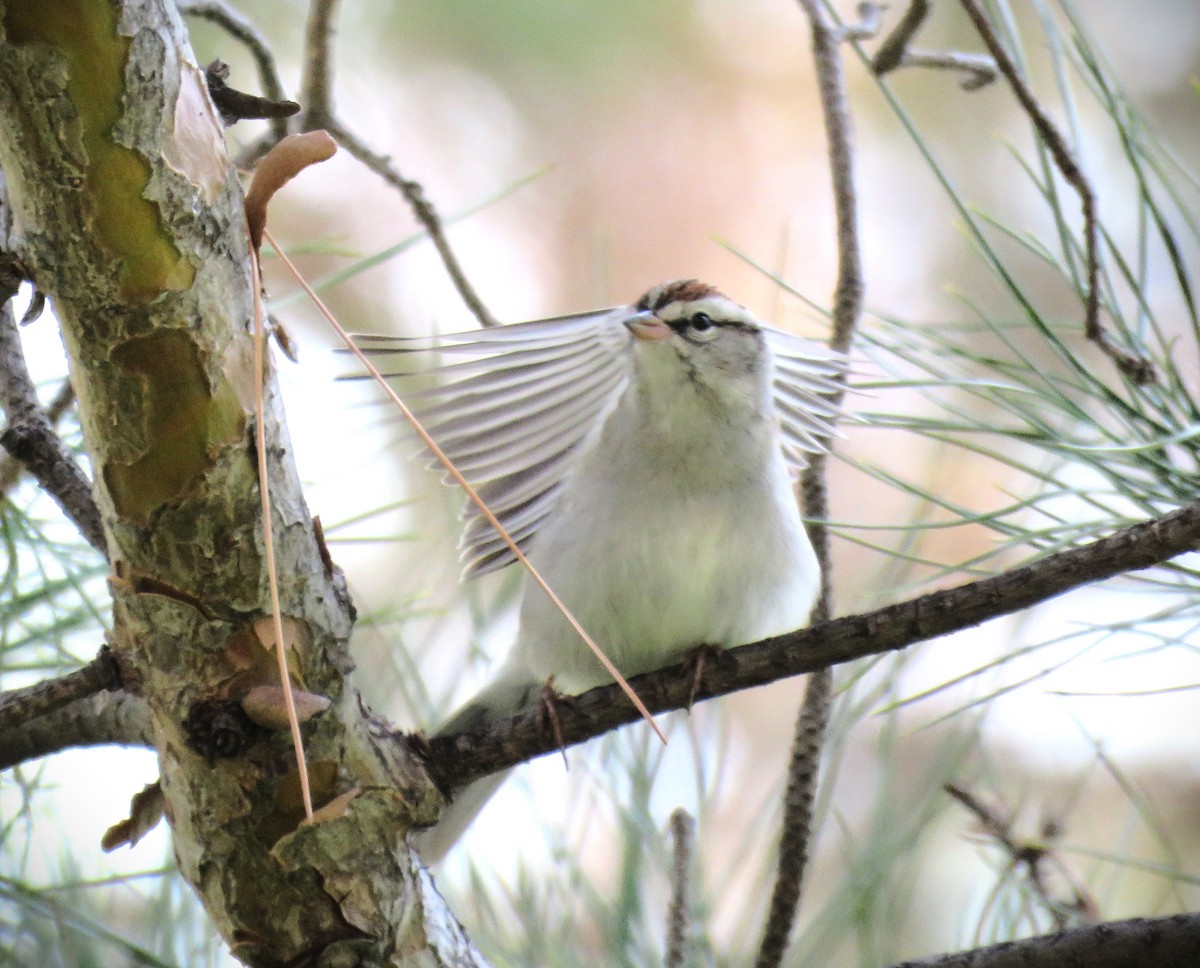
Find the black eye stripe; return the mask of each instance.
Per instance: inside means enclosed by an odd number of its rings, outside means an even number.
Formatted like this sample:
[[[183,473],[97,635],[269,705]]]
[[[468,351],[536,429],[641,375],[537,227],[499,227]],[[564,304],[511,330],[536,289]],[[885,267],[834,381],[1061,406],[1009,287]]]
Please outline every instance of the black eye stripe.
[[[734,330],[753,331],[757,328],[738,320],[724,320],[713,317],[706,313],[694,313],[687,316],[664,322],[675,332],[682,335],[693,326],[693,322],[698,315],[706,317],[711,328]]]

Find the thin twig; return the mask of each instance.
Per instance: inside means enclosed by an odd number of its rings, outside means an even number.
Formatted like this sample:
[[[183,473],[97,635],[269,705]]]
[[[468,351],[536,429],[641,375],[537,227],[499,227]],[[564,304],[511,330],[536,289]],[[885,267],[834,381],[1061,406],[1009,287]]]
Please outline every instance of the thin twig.
[[[0,734],[92,694],[119,688],[121,684],[119,670],[111,651],[105,645],[94,659],[71,673],[24,688],[0,693]]]
[[[52,427],[56,427],[69,409],[75,398],[73,386],[68,378],[63,380],[58,390],[46,410],[46,415]],[[25,470],[25,465],[7,453],[0,455],[0,500],[4,499],[11,490],[16,486]]]
[[[779,965],[786,950],[799,905],[804,876],[811,851],[813,807],[818,780],[821,755],[832,699],[832,669],[827,667],[816,671],[809,678],[804,701],[795,729],[784,798],[776,877],[769,904],[768,913],[756,962],[757,968]]]
[[[839,28],[831,21],[820,0],[799,0],[810,24],[818,89],[825,127],[835,209],[838,270],[833,302],[833,330],[830,347],[844,353],[849,350],[862,313],[863,281],[858,231],[853,147],[840,46],[844,40],[858,40],[878,26],[878,8],[872,4],[859,5],[864,24],[857,28]],[[821,753],[832,700],[832,671],[826,668],[815,671],[810,679],[795,730],[788,771],[777,871],[756,962],[757,968],[776,968],[783,960],[797,912],[810,849],[814,805]],[[801,481],[801,496],[810,539],[820,565],[821,589],[811,620],[818,622],[829,620],[832,613],[832,582],[828,535],[822,522],[829,519],[825,478],[827,462],[824,452],[807,465]],[[845,389],[840,386],[833,403],[839,403]]]
[[[1075,159],[1064,138],[1043,110],[999,38],[988,18],[976,0],[959,0],[1023,109],[1030,119],[1062,175],[1080,196],[1084,223],[1084,239],[1086,271],[1085,318],[1084,324],[1086,337],[1100,348],[1129,379],[1140,385],[1153,383],[1157,379],[1154,365],[1149,359],[1127,352],[1114,344],[1101,324],[1100,315],[1098,232],[1095,195],[1090,183]]]
[[[667,939],[664,962],[665,968],[681,968],[685,963],[689,915],[689,888],[692,875],[692,861],[695,821],[683,808],[678,808],[671,814],[670,821],[673,860],[671,894],[668,912]]]
[[[279,102],[286,100],[283,86],[269,44],[252,23],[221,0],[197,0],[179,5],[181,12],[216,24],[246,47],[255,61],[263,94],[269,100]],[[275,118],[270,121],[271,138],[276,141],[284,137],[288,130],[286,118]]]
[[[897,26],[881,45],[870,62],[872,69],[880,77],[899,68],[913,66],[962,72],[967,75],[961,85],[964,90],[976,90],[993,82],[997,74],[995,62],[989,57],[958,52],[931,52],[912,48],[911,42],[929,14],[929,0],[912,0]]]
[[[1066,930],[1072,917],[1094,920],[1095,905],[1080,885],[1075,882],[1060,860],[1057,865],[1070,885],[1072,896],[1069,901],[1054,897],[1046,884],[1045,861],[1054,859],[1046,840],[1034,841],[1019,839],[1013,831],[1011,821],[964,788],[948,783],[942,788],[975,817],[984,835],[1001,848],[1007,856],[1010,870],[1021,870],[1025,873],[1030,889],[1054,922],[1054,928],[1059,931]]]
[[[379,154],[347,129],[336,116],[333,101],[333,39],[338,0],[312,0],[306,27],[305,62],[302,82],[304,110],[300,125],[304,131],[323,129],[360,162],[398,190],[428,234],[460,298],[483,327],[499,325],[468,279],[446,236],[442,220],[432,203],[427,199],[420,183],[404,177],[387,156]],[[250,154],[256,158],[272,145],[256,145]]]
[[[303,125],[305,130],[328,128],[334,120],[332,97],[333,24],[337,12],[338,0],[312,0],[306,27],[302,96],[305,113]]]
[[[377,154],[334,119],[326,127],[341,146],[400,192],[408,203],[416,217],[428,233],[460,297],[482,326],[489,327],[499,325],[474,289],[449,244],[440,217],[432,204],[427,199],[420,183],[404,178],[387,157]]]
[[[92,494],[91,483],[65,444],[55,432],[51,421],[41,404],[26,365],[11,302],[17,287],[15,276],[0,282],[0,400],[9,423],[0,438],[0,444],[31,473],[41,486],[58,504],[88,542],[102,554],[107,555],[107,545],[100,513]]]
[[[357,345],[264,227],[263,235],[316,307],[348,349],[364,367],[430,451],[489,523],[530,577],[549,598],[575,632],[588,647],[625,695],[663,743],[667,743],[666,738],[647,710],[641,699],[606,654],[587,632],[524,554],[495,515],[442,449],[433,439],[367,356]],[[539,703],[539,722],[541,718],[541,707]]]

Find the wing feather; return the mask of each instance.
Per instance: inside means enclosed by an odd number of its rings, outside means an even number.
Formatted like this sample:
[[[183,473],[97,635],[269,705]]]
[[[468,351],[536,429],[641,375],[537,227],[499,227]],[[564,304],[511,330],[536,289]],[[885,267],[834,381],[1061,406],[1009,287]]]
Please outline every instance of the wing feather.
[[[540,527],[552,516],[563,479],[569,473],[580,444],[619,395],[627,379],[631,336],[620,321],[628,310],[609,310],[461,333],[407,339],[371,338],[369,351],[376,354],[449,354],[453,362],[420,371],[441,378],[437,385],[404,394],[430,434],[479,493],[522,551],[527,550]],[[465,575],[480,575],[503,567],[515,559],[511,551],[476,507],[469,504],[464,512],[464,531],[460,547]]]
[[[768,344],[772,350],[774,371],[772,387],[776,414],[779,422],[782,449],[790,470],[797,475],[807,464],[809,455],[826,451],[829,438],[837,435],[835,422],[844,411],[830,399],[840,388],[839,380],[845,374],[847,364],[844,355],[802,338],[773,329],[766,329]]]

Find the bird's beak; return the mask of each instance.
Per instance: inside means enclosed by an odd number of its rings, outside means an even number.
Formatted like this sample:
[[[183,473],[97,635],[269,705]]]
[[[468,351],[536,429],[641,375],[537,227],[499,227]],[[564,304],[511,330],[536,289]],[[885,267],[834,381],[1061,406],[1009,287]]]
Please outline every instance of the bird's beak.
[[[654,341],[668,339],[672,334],[670,327],[650,311],[642,311],[625,319],[624,323],[636,339],[647,341]]]

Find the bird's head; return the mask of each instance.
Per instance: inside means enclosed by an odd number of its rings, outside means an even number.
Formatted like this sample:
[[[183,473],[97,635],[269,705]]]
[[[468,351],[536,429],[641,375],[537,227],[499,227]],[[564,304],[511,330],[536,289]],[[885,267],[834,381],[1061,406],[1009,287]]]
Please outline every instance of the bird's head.
[[[761,325],[748,311],[711,286],[695,280],[681,280],[655,286],[639,299],[623,322],[633,336],[634,381],[646,396],[660,401],[674,398],[677,403],[687,405],[693,397],[713,413],[741,422],[740,417],[760,413],[769,401],[770,355]]]

